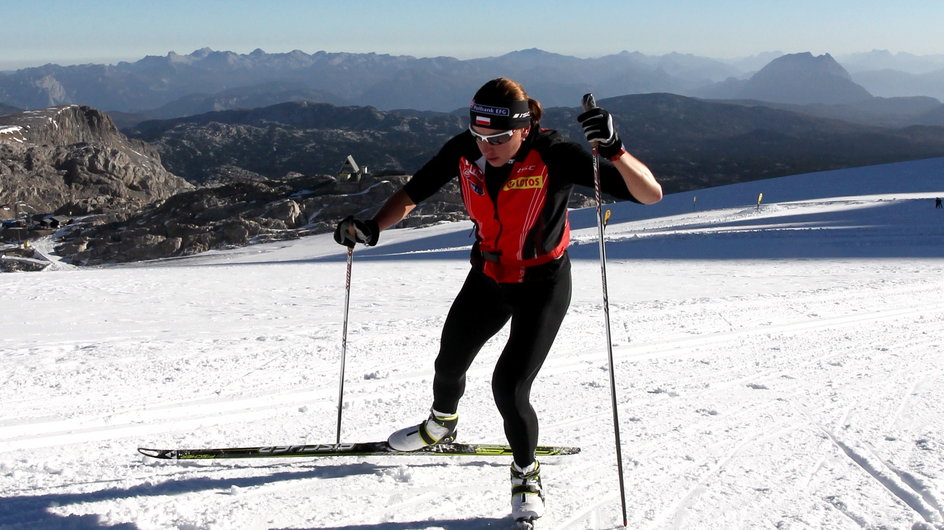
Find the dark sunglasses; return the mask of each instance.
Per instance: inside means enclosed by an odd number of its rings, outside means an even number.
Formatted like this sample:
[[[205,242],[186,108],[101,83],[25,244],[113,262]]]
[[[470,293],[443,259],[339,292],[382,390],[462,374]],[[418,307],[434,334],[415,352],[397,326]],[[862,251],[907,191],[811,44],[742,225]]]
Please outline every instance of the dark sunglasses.
[[[468,129],[477,141],[486,142],[491,145],[501,145],[508,142],[513,136],[515,130],[510,130],[494,134],[487,135],[483,135],[473,130],[471,125]]]

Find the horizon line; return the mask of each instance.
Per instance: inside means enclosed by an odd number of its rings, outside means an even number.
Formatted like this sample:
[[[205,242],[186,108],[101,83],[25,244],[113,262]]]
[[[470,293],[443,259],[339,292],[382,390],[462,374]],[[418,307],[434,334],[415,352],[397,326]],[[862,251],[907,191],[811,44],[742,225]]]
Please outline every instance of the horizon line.
[[[250,56],[260,52],[267,55],[289,55],[297,52],[310,56],[325,54],[373,55],[396,57],[409,57],[419,59],[454,59],[458,61],[471,61],[498,58],[518,53],[531,52],[541,52],[557,56],[588,60],[623,55],[639,54],[645,57],[661,57],[679,55],[715,60],[721,62],[738,62],[775,55],[787,55],[809,53],[815,56],[829,55],[835,58],[880,53],[888,54],[893,57],[902,55],[919,58],[944,58],[944,53],[921,54],[905,51],[892,51],[888,49],[875,49],[864,51],[837,53],[825,51],[819,54],[810,49],[798,51],[767,50],[748,55],[718,57],[690,52],[673,51],[662,53],[649,53],[636,50],[624,50],[600,55],[570,54],[552,51],[536,47],[512,50],[501,54],[470,57],[459,57],[452,55],[419,55],[379,51],[340,51],[318,50],[310,53],[297,48],[287,51],[268,52],[257,46],[251,52],[242,53],[232,50],[215,49],[205,46],[194,50],[189,53],[179,53],[175,50],[170,50],[163,55],[147,55],[135,57],[92,57],[69,59],[18,60],[14,59],[0,60],[0,71],[7,72],[50,66],[58,66],[62,67],[95,65],[114,66],[124,63],[132,64],[149,58],[186,57],[198,56],[202,53],[229,53],[243,57]]]

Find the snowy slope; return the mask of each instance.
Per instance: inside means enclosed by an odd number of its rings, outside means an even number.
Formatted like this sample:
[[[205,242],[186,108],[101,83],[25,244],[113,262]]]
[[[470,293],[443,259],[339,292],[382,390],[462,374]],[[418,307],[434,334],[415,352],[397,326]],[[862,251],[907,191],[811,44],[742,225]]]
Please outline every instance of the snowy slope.
[[[944,528],[944,210],[934,208],[934,197],[944,196],[944,158],[798,176],[672,195],[656,206],[613,205],[607,245],[610,300],[629,519],[631,528]],[[145,265],[0,275],[4,306],[0,320],[0,528],[169,528],[202,529],[315,528],[371,530],[508,528],[508,459],[431,457],[166,463],[140,457],[136,446],[272,445],[334,441],[344,292],[344,252],[326,235]],[[469,223],[386,232],[378,247],[355,251],[342,431],[344,441],[383,440],[392,430],[423,419],[430,404],[432,364],[444,315],[467,270]],[[542,443],[580,445],[582,454],[542,461],[549,505],[541,529],[616,528],[621,522],[593,211],[575,211],[574,221],[574,301],[557,343],[534,388],[533,401],[542,419]],[[469,375],[468,391],[460,407],[462,441],[503,442],[489,387],[490,369],[502,345],[501,335],[484,349]]]

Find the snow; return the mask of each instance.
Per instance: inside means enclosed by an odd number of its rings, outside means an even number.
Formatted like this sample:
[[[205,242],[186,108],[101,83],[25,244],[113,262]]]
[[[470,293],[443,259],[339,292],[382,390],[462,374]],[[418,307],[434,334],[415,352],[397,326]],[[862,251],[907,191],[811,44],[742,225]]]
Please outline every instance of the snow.
[[[14,125],[0,125],[0,139],[3,139],[3,135],[7,137],[7,139],[20,143],[24,143],[26,141],[23,137],[23,127]]]
[[[672,195],[653,207],[617,203],[607,231],[608,280],[629,527],[635,528],[911,528],[944,529],[944,211],[933,204],[944,192],[944,158],[797,176]],[[509,528],[508,459],[468,457],[354,457],[292,460],[173,462],[151,460],[137,454],[136,447],[210,447],[334,442],[336,425],[346,253],[326,235],[151,263],[95,268],[52,267],[46,272],[1,275],[3,310],[0,314],[0,528],[70,528],[205,529],[314,528],[370,530]],[[377,247],[355,251],[342,426],[343,441],[383,440],[393,430],[425,418],[431,399],[432,365],[444,316],[468,268],[469,223],[444,223],[431,228],[386,231]],[[531,395],[541,418],[541,443],[582,446],[581,454],[542,460],[549,507],[540,529],[617,528],[622,523],[593,212],[574,211],[574,300],[557,341]],[[506,335],[501,334],[484,349],[469,374],[468,390],[460,408],[460,440],[502,443],[504,438],[489,386],[490,370]]]

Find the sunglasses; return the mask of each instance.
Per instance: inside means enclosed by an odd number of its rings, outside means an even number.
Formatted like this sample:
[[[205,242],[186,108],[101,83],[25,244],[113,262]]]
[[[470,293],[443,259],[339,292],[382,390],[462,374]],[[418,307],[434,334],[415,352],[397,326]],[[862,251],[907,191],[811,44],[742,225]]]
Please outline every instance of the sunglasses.
[[[486,142],[491,145],[501,145],[508,142],[512,137],[514,133],[514,130],[510,130],[494,134],[487,135],[483,135],[473,130],[470,125],[469,130],[473,136],[477,141]]]

